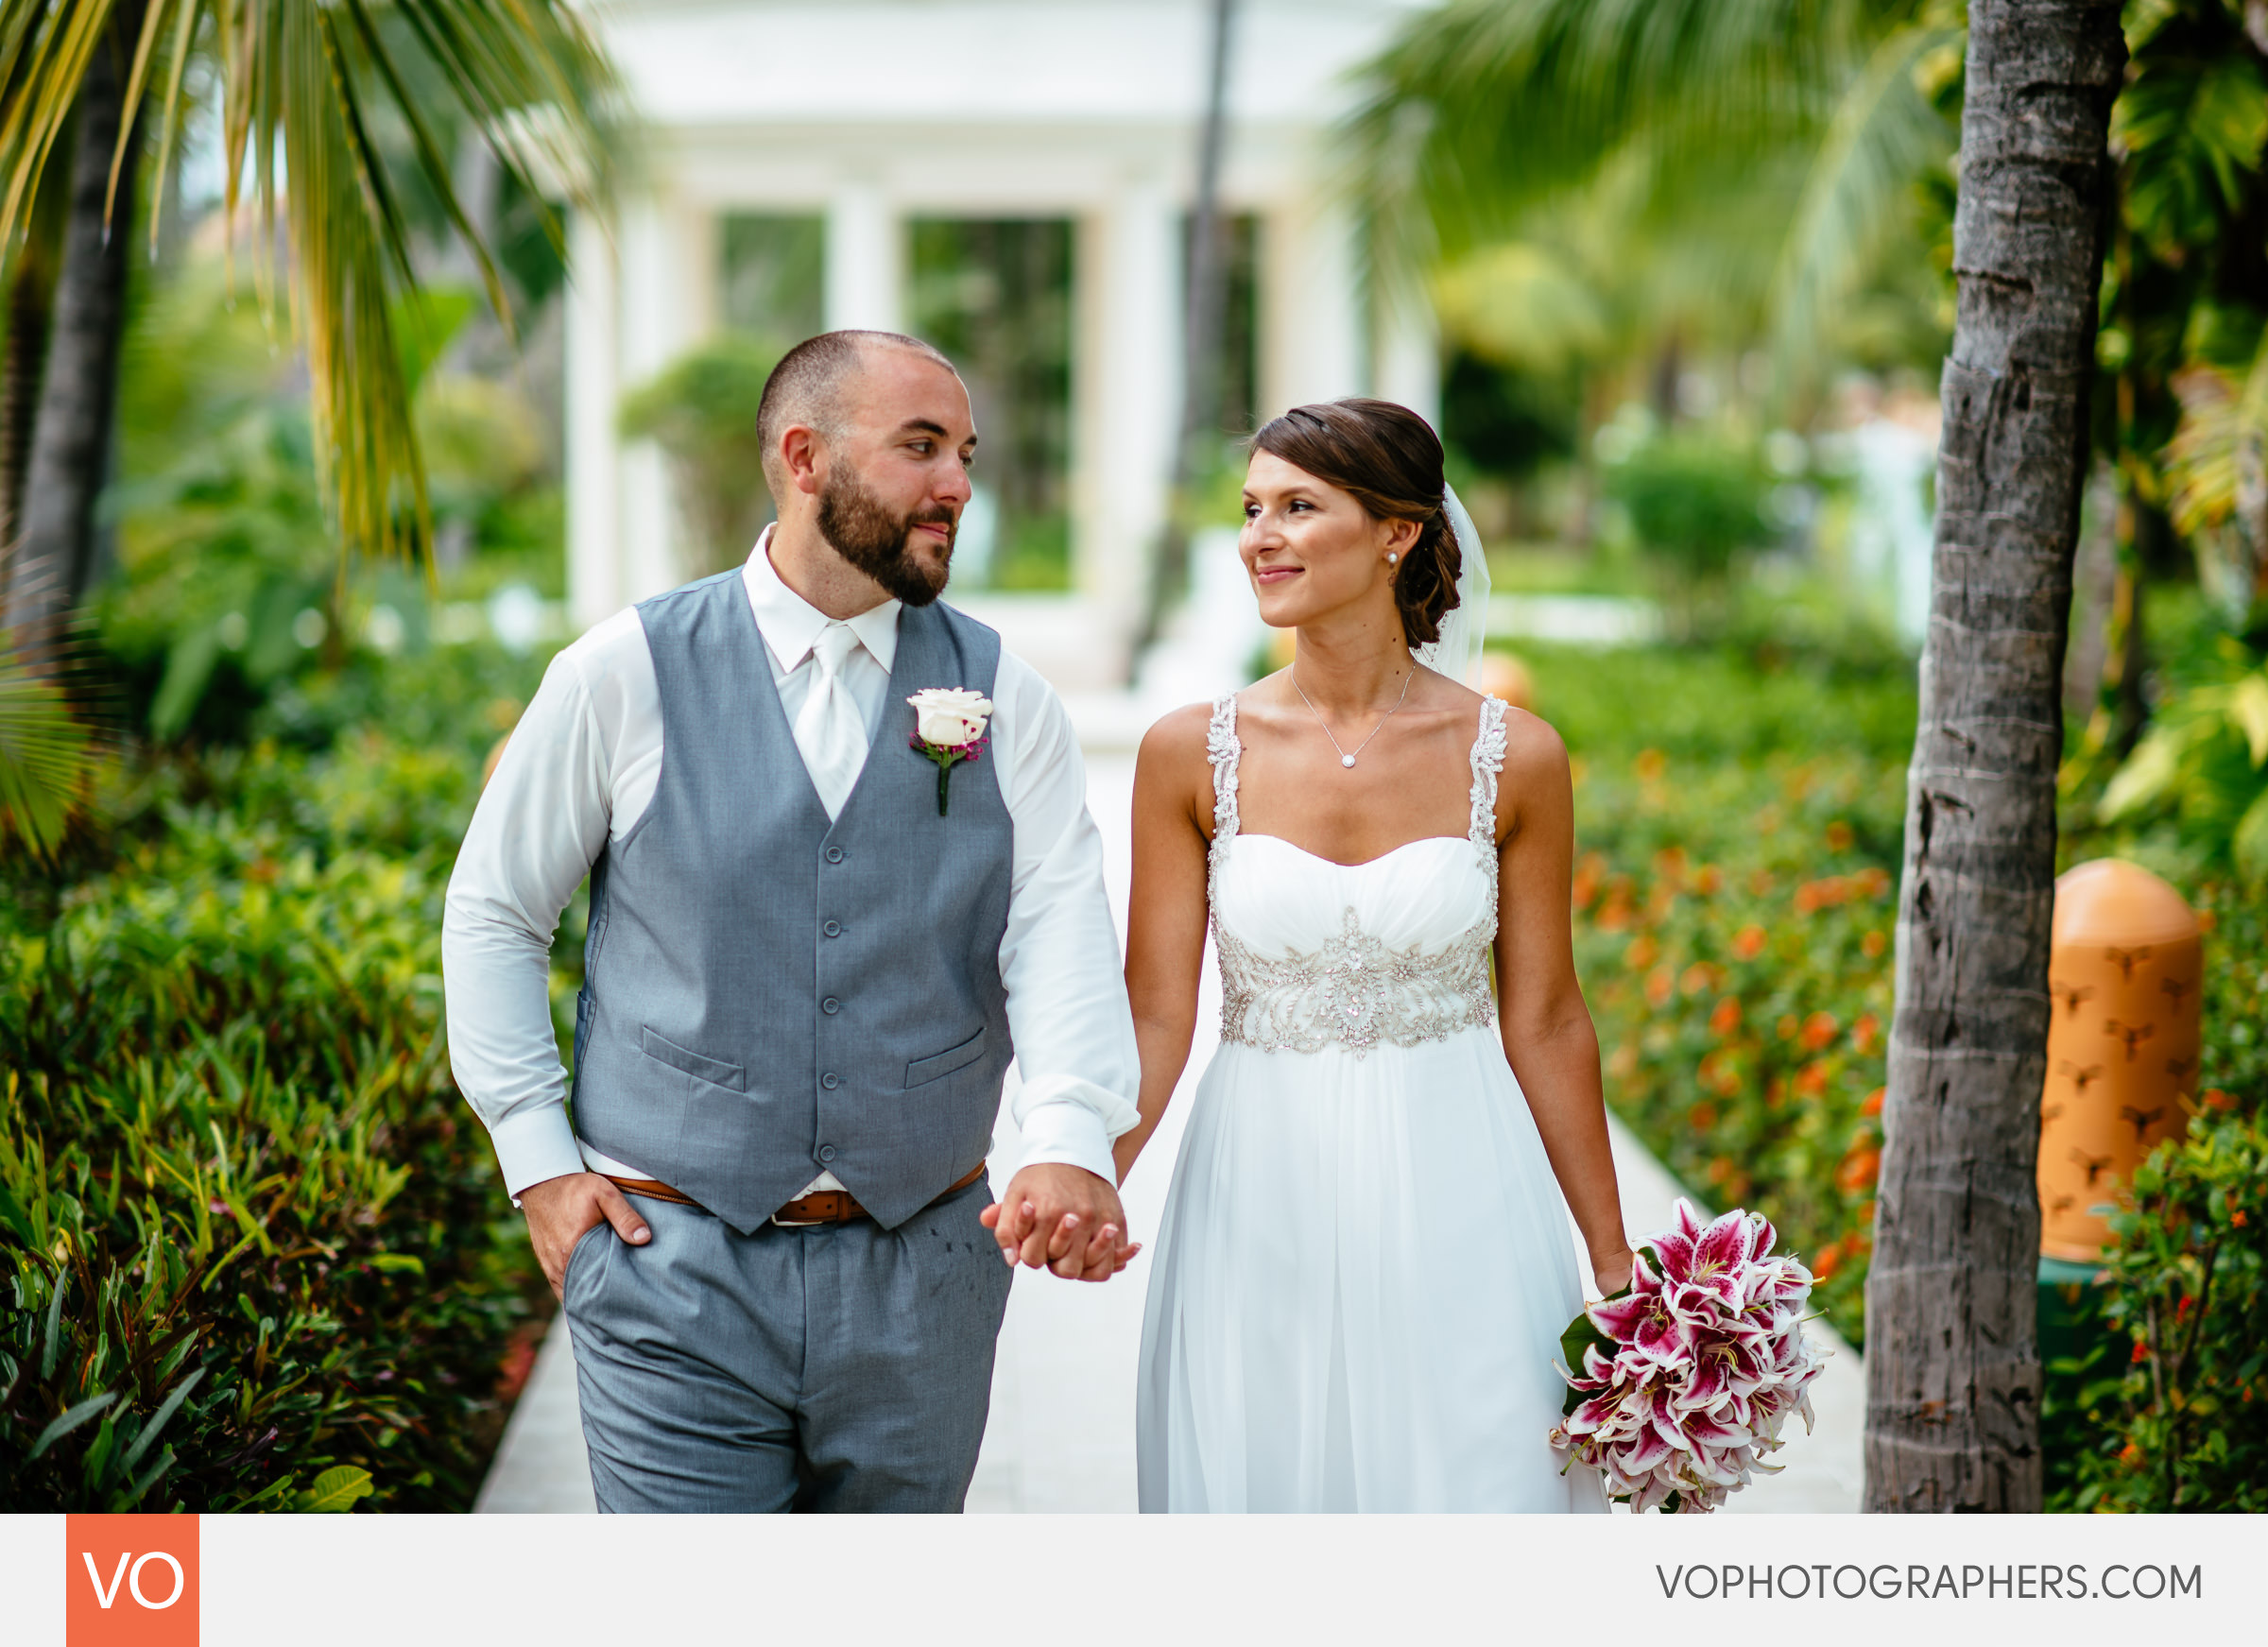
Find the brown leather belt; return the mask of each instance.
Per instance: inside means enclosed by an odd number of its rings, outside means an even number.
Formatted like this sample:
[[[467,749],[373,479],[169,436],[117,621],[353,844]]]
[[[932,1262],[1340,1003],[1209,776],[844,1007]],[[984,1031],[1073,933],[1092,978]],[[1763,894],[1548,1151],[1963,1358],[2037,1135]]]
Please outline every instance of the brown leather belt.
[[[848,1191],[816,1191],[782,1205],[772,1216],[770,1221],[785,1227],[841,1224],[870,1216]],[[698,1209],[700,1203],[660,1181],[604,1175],[626,1193]],[[936,1198],[939,1200],[973,1185],[987,1171],[982,1161]]]

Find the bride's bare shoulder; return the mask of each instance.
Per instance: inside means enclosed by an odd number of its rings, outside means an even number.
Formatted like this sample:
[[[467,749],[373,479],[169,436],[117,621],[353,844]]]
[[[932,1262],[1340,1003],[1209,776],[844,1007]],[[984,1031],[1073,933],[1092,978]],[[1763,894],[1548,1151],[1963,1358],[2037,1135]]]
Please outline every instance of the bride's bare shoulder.
[[[1503,714],[1505,732],[1504,774],[1541,780],[1555,777],[1564,784],[1570,764],[1565,743],[1551,723],[1524,709],[1508,705]]]
[[[1446,710],[1469,717],[1475,713],[1483,695],[1461,682],[1426,665],[1419,664],[1419,700],[1438,711]]]
[[[1143,736],[1140,747],[1140,763],[1144,766],[1162,766],[1167,768],[1202,767],[1208,764],[1208,746],[1213,709],[1211,703],[1199,702],[1182,706],[1159,718]]]

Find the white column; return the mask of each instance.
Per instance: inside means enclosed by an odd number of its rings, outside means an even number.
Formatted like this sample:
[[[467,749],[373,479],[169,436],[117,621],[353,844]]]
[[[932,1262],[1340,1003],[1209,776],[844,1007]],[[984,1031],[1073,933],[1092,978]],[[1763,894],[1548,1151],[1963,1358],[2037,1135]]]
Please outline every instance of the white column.
[[[855,180],[840,186],[829,201],[826,223],[825,271],[825,325],[830,331],[850,328],[888,331],[903,331],[901,308],[903,253],[902,227],[894,206],[878,183],[868,180]]]
[[[1263,223],[1260,333],[1262,340],[1260,415],[1263,420],[1291,407],[1363,392],[1364,316],[1351,221],[1343,210],[1311,195],[1269,213]]]
[[[621,394],[633,393],[666,368],[694,339],[682,290],[684,268],[673,217],[663,203],[648,196],[626,203],[619,220],[621,285],[619,293]],[[659,447],[649,440],[625,445],[620,457],[622,600],[631,603],[675,587],[691,574],[681,563],[677,541],[679,533],[667,461]]]
[[[1438,429],[1441,387],[1438,329],[1429,304],[1414,278],[1401,289],[1389,288],[1381,298],[1378,324],[1375,385],[1372,392],[1379,398],[1406,405]]]
[[[626,605],[619,554],[621,544],[618,459],[614,421],[618,397],[615,253],[603,224],[587,212],[576,211],[570,221],[565,319],[565,429],[568,607],[571,620],[579,631]]]
[[[721,326],[723,265],[721,227],[715,209],[680,201],[670,214],[670,231],[676,242],[676,288],[681,303],[680,334],[688,344],[712,336]]]
[[[1092,604],[1111,643],[1122,648],[1111,673],[1124,669],[1123,647],[1139,626],[1156,548],[1164,523],[1181,397],[1182,308],[1179,204],[1159,178],[1128,180],[1103,210],[1080,219],[1076,264],[1079,325],[1076,354],[1073,553],[1074,588]]]

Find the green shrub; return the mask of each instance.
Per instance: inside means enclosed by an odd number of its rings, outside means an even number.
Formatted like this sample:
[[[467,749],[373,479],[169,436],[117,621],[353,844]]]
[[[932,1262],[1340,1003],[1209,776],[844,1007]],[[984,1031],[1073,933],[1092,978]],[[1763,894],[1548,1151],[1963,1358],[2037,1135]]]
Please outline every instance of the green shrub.
[[[2104,824],[2130,829],[2152,822],[2170,825],[2179,844],[2211,873],[2225,875],[2232,869],[2258,891],[2268,889],[2268,664],[2259,663],[2237,640],[2225,640],[2222,678],[2178,690],[2157,708],[2152,729],[2104,790],[2097,814]]]
[[[1740,553],[1764,546],[1775,537],[1763,514],[1769,479],[1750,446],[1710,431],[1681,430],[1641,439],[1604,469],[1605,495],[1623,507],[1640,549],[1687,579],[1723,576]]]
[[[2136,1174],[2126,1207],[2112,1216],[2113,1240],[2106,1251],[2105,1317],[2133,1348],[2110,1379],[2089,1388],[2084,1400],[2103,1440],[2079,1454],[2073,1508],[2143,1511],[2268,1511],[2268,1130],[2257,1114],[2201,1119],[2184,1139],[2164,1143]]]
[[[328,729],[303,725],[302,698],[329,695],[336,676],[357,677],[352,691],[369,696],[395,645],[421,646],[434,582],[408,568],[343,566],[317,475],[302,369],[297,352],[280,351],[260,305],[238,300],[220,256],[199,251],[152,289],[132,318],[119,387],[117,482],[106,495],[116,528],[117,567],[87,605],[97,643],[120,677],[111,710],[127,725],[163,739],[247,741],[272,734],[319,744]],[[561,566],[560,492],[542,457],[541,420],[524,396],[506,383],[440,367],[419,370],[415,411],[425,451],[440,562],[470,560],[452,580],[485,581],[485,562]],[[445,351],[476,304],[471,290],[430,288],[420,298],[413,332],[427,364]],[[366,621],[382,605],[393,614],[375,635]]]
[[[653,439],[671,459],[704,567],[722,570],[745,558],[771,513],[771,499],[762,480],[764,447],[756,433],[756,417],[765,384],[787,346],[748,333],[728,333],[695,347],[630,393],[622,405],[620,426],[627,437]]]
[[[1602,652],[1524,643],[1519,650],[1534,679],[1535,709],[1559,730],[1575,758],[1605,773],[1651,747],[1680,765],[1681,774],[1796,763],[1817,757],[1855,757],[1901,775],[1913,743],[1916,703],[1912,662],[1875,652],[1856,661],[1842,649],[1806,653],[1784,645],[1760,657],[1734,647],[1657,647]],[[1737,836],[1744,812],[1719,817],[1711,807],[1697,803],[1680,807],[1677,827],[1704,831],[1710,839]],[[1621,815],[1597,802],[1586,805],[1578,821],[1586,841],[1596,846],[1621,828]],[[1903,808],[1901,799],[1888,804],[1885,828],[1895,835]],[[1697,839],[1687,844],[1698,857],[1708,850]]]
[[[22,899],[0,924],[0,1508],[346,1508],[367,1484],[389,1509],[468,1508],[500,1426],[499,1374],[541,1293],[521,1226],[499,1191],[487,1137],[449,1085],[438,1033],[438,927],[447,864],[478,770],[459,757],[405,751],[366,736],[318,761],[266,748],[146,772],[142,816],[122,828],[115,868],[60,891],[51,919],[26,918]]]
[[[2268,914],[2256,894],[2217,884],[2202,889],[2194,901],[2209,921],[2204,983],[2206,1035],[2196,1114],[2186,1137],[2162,1143],[2139,1171],[2112,1221],[2095,1306],[2117,1353],[2088,1364],[2051,1368],[2051,1395],[2064,1385],[2065,1433],[2078,1439],[2069,1457],[2051,1459],[2051,1507],[2122,1511],[2268,1511]]]

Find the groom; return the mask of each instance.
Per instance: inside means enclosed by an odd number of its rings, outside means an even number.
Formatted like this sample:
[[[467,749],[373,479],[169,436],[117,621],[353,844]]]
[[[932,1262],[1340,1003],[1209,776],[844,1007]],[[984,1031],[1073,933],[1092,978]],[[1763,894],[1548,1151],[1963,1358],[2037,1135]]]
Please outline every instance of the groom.
[[[443,941],[452,1067],[485,1124],[572,1333],[598,1505],[622,1511],[959,1511],[983,1435],[996,1338],[1016,1261],[1102,1280],[1130,1259],[1109,1145],[1134,1124],[1138,1059],[1076,743],[1057,698],[990,630],[939,603],[976,443],[968,394],[946,357],[909,336],[844,331],[808,339],[781,361],[764,392],[757,426],[779,518],[739,569],[679,588],[601,623],[556,658],[480,799],[449,888]],[[571,1121],[547,997],[549,946],[561,910],[588,872],[592,892]],[[912,696],[936,688],[983,694],[980,753],[940,771],[919,744]],[[983,1169],[1011,1054],[1023,1072],[1014,1107],[1027,1148],[998,1209],[988,1208]]]

